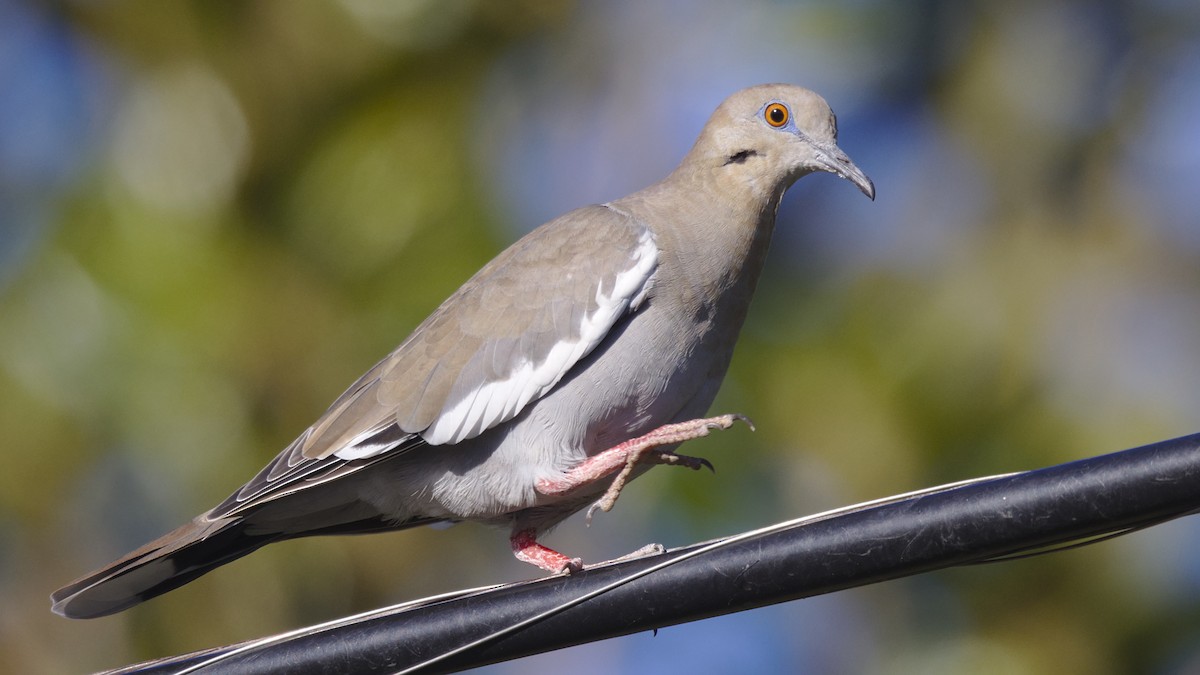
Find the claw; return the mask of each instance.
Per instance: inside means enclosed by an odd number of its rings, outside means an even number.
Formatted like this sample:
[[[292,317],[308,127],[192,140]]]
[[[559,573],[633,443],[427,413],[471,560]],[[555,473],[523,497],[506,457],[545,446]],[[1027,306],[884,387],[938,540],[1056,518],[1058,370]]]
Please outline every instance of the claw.
[[[752,420],[748,416],[738,413],[734,413],[729,415],[731,419],[731,426],[732,424],[732,420],[736,420],[741,421],[749,427],[751,431],[756,431],[756,427]]]
[[[643,461],[675,466],[681,466],[695,470],[699,470],[702,468],[707,468],[715,474],[715,468],[713,464],[705,458],[679,454],[672,452],[668,452],[655,449],[654,454],[649,454],[644,457]]]
[[[594,514],[597,510],[601,510],[607,512],[611,510],[613,504],[611,502],[606,504],[607,499],[607,495],[589,506],[585,515],[585,526],[590,527],[591,522]]]

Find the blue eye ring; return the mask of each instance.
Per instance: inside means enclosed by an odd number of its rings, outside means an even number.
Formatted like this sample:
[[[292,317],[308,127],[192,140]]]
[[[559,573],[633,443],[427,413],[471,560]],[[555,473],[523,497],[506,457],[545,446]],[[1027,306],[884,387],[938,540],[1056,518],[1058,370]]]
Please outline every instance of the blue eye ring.
[[[772,102],[763,109],[763,119],[772,127],[777,128],[781,128],[787,125],[791,117],[789,109],[783,103],[777,102]]]

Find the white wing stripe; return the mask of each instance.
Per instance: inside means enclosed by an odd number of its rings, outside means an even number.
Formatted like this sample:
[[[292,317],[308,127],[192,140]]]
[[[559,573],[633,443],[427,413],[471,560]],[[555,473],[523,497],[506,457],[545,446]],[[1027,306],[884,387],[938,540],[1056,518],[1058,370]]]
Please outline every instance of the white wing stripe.
[[[616,276],[610,294],[604,294],[602,284],[598,284],[596,295],[597,309],[589,315],[584,314],[578,340],[558,342],[540,365],[525,360],[508,378],[485,383],[476,391],[444,409],[422,436],[429,444],[436,445],[460,442],[513,417],[528,403],[549,391],[576,362],[592,350],[604,337],[616,321],[634,302],[640,303],[645,297],[657,260],[657,246],[650,231],[646,228],[641,236],[630,267]]]

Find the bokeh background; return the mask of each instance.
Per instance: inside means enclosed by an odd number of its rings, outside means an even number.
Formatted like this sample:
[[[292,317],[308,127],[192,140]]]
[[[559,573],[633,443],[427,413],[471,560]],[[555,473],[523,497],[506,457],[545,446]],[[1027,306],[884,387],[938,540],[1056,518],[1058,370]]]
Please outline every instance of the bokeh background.
[[[575,206],[615,198],[662,177],[684,154],[709,113],[729,92],[754,83],[785,80],[819,90],[839,114],[842,145],[879,187],[876,203],[829,175],[804,178],[783,202],[773,253],[716,410],[749,413],[760,430],[733,429],[691,446],[720,468],[716,476],[658,469],[636,482],[610,515],[566,521],[548,543],[595,561],[656,541],[677,546],[828,508],[971,476],[1043,466],[1200,431],[1200,4],[1188,1],[788,2],[365,0],[248,3],[0,0],[0,672],[76,673],[259,636],[446,590],[530,578],[534,571],[510,558],[504,533],[476,526],[276,544],[164,597],[115,617],[76,623],[49,614],[49,591],[214,505],[250,476],[480,265],[530,227]],[[1191,518],[1089,548],[1029,560],[944,572],[596,644],[489,669],[493,673],[807,672],[818,673],[1200,673],[1200,520]]]

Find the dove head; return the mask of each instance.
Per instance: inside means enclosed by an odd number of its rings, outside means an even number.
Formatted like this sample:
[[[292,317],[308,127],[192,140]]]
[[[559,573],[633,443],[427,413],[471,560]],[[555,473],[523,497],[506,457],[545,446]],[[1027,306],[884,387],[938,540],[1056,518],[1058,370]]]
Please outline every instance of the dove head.
[[[836,117],[824,99],[812,91],[792,85],[773,84],[753,87],[739,91],[725,100],[713,114],[681,167],[689,174],[717,180],[729,187],[731,181],[769,199],[776,199],[801,176],[817,171],[832,173],[851,182],[870,198],[874,199],[874,187],[871,181],[837,145]]]

